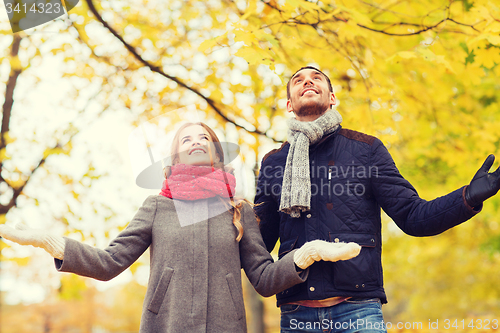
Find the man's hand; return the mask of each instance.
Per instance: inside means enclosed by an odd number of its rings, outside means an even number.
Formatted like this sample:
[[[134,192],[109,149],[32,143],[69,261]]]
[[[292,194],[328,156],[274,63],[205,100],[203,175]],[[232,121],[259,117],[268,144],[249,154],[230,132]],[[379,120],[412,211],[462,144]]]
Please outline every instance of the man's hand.
[[[358,255],[361,250],[361,246],[353,242],[347,243],[334,243],[321,240],[315,240],[306,243],[299,249],[295,252],[294,257],[295,264],[301,269],[305,269],[311,265],[316,261],[324,260],[333,262],[341,260],[348,260]]]
[[[44,249],[46,251],[55,258],[62,259],[64,258],[65,239],[61,237],[55,236],[42,230],[34,230],[23,224],[17,224],[15,229],[3,224],[0,227],[0,236],[6,239],[22,245],[30,245]]]
[[[475,207],[479,206],[482,202],[494,195],[499,191],[500,187],[500,167],[495,171],[491,173],[487,173],[493,164],[496,157],[492,154],[487,157],[485,161],[481,167],[474,176],[470,184],[467,188],[465,192],[465,198],[467,202],[471,207]]]

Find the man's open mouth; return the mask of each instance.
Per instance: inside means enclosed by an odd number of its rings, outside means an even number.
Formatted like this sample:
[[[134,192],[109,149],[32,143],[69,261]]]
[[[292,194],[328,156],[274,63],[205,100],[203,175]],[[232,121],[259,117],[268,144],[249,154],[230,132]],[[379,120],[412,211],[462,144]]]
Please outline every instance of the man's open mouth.
[[[319,94],[319,93],[316,89],[312,88],[307,88],[309,89],[305,89],[301,95],[302,96],[304,96],[308,94]]]

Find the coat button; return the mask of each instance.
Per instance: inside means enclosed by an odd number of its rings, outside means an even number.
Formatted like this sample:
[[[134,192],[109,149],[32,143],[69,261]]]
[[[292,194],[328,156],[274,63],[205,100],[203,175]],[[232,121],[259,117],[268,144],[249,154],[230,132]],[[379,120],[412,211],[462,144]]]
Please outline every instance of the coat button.
[[[339,238],[335,238],[334,241],[335,243],[339,243]]]
[[[365,284],[362,284],[362,288],[366,287],[365,286]]]
[[[311,218],[312,215],[311,214],[307,214],[306,216],[307,218]]]
[[[354,286],[357,288],[359,288],[359,285]]]
[[[315,288],[313,287],[311,287],[309,288],[311,292],[315,291]]]

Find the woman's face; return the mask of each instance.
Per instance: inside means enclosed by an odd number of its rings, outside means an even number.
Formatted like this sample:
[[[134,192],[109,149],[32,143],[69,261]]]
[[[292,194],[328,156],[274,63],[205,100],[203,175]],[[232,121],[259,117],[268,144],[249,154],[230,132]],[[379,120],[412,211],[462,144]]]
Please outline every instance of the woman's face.
[[[179,139],[179,153],[178,155],[179,159],[178,163],[182,164],[206,166],[210,166],[214,163],[219,162],[219,156],[216,154],[212,139],[209,133],[200,125],[193,125],[185,128],[180,132]]]

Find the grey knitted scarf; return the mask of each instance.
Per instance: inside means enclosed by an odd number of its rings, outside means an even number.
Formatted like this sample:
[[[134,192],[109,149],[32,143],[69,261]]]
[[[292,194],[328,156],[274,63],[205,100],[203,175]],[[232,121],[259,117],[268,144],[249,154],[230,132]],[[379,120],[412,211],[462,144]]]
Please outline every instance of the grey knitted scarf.
[[[284,212],[295,218],[300,217],[300,212],[310,210],[311,190],[310,170],[309,161],[309,146],[317,142],[324,136],[336,130],[343,119],[336,109],[331,109],[315,120],[310,122],[302,122],[293,118],[288,121],[289,130],[288,135],[290,146],[286,162],[281,193],[280,211]]]

